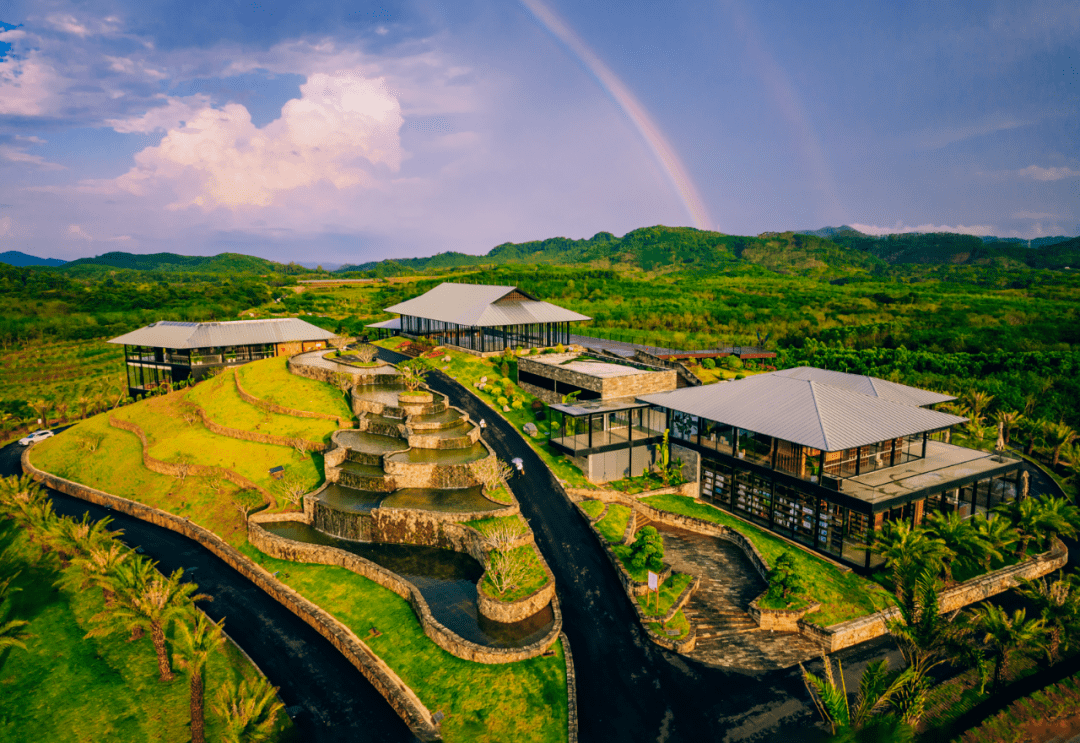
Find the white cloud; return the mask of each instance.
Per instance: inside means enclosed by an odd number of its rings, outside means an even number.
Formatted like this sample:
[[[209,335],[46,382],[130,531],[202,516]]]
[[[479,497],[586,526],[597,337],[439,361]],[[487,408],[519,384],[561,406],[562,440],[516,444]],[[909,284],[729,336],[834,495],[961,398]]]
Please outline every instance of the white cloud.
[[[1026,168],[1013,171],[1016,175],[1025,178],[1029,178],[1040,181],[1054,181],[1069,178],[1080,177],[1080,170],[1075,170],[1068,167],[1053,167],[1045,168],[1035,165],[1031,165]]]
[[[175,97],[159,96],[166,101],[165,105],[152,108],[141,116],[124,119],[110,119],[105,122],[116,131],[122,133],[151,133],[155,131],[168,131],[180,127],[186,122],[194,120],[200,112],[211,107],[211,97],[202,93],[185,97]]]
[[[1051,213],[1022,210],[1012,213],[1012,219],[1036,220],[1047,219],[1056,219],[1060,218],[1060,215]]]
[[[31,154],[22,149],[5,145],[0,145],[0,159],[7,162],[30,165],[34,165],[43,170],[64,170],[63,166],[48,161],[42,156]]]
[[[857,223],[853,223],[849,226],[863,233],[876,236],[881,235],[903,233],[938,233],[942,232],[985,236],[994,234],[994,227],[989,225],[958,225],[954,226],[927,224],[912,226],[904,225],[898,221],[893,227],[884,227]]]
[[[6,236],[12,233],[13,220],[11,216],[5,216],[0,219],[0,237]]]
[[[70,224],[66,233],[69,237],[81,239],[87,241],[91,241],[94,239],[86,232],[85,232],[81,226],[77,224]]]
[[[93,35],[116,33],[119,19],[112,16],[101,19],[94,18],[87,20],[81,20],[69,14],[53,13],[45,17],[45,22],[56,30],[83,38]]]
[[[24,116],[39,116],[51,112],[51,105],[66,86],[65,82],[49,64],[45,63],[36,51],[32,51],[22,59],[11,55],[0,61],[0,114]]]
[[[135,156],[136,164],[128,173],[112,181],[87,184],[92,191],[108,191],[110,185],[140,196],[162,187],[172,190],[178,198],[169,207],[199,206],[207,211],[219,207],[269,206],[277,195],[326,181],[338,189],[373,184],[372,165],[380,165],[391,171],[398,171],[402,157],[399,133],[403,121],[398,100],[387,88],[384,78],[369,79],[354,70],[312,74],[301,88],[301,98],[286,102],[281,117],[261,129],[254,127],[246,107],[231,103],[220,109],[203,107],[181,127],[170,129],[158,146],[146,148]]]

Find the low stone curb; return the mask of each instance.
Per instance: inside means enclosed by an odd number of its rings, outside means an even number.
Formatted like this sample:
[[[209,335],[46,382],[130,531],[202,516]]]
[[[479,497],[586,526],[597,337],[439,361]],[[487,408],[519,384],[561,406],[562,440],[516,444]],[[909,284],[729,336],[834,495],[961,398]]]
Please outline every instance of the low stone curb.
[[[195,409],[199,415],[205,427],[213,433],[234,439],[281,446],[292,448],[303,447],[305,451],[312,451],[325,452],[329,445],[325,443],[311,441],[304,439],[283,437],[228,427],[218,423],[211,418],[202,407],[195,405]]]
[[[817,611],[822,607],[818,601],[810,601],[808,605],[801,609],[769,609],[760,607],[760,603],[767,595],[769,591],[765,591],[751,602],[748,607],[747,613],[758,625],[761,629],[766,630],[789,632],[800,632],[799,622],[808,614]]]
[[[249,540],[253,546],[270,556],[295,562],[311,562],[342,567],[371,580],[401,596],[412,606],[426,635],[438,646],[455,656],[469,661],[487,664],[499,664],[513,662],[539,656],[557,640],[562,627],[562,617],[557,598],[552,594],[551,604],[555,619],[552,629],[546,637],[524,648],[490,648],[468,641],[449,630],[434,617],[426,600],[413,584],[390,570],[359,556],[335,547],[303,543],[273,534],[263,528],[261,524],[275,521],[296,520],[301,514],[258,514],[249,519]]]
[[[141,427],[132,422],[110,416],[108,422],[110,426],[136,435],[140,440],[142,452],[142,460],[145,467],[156,473],[174,477],[180,477],[179,465],[154,458],[149,455],[149,446],[147,438]],[[272,504],[276,502],[271,493],[230,469],[221,467],[194,464],[190,464],[187,474],[198,476],[210,476],[219,475],[241,488],[246,489],[253,489],[262,495],[265,503]]]
[[[576,681],[576,677],[570,643],[564,631],[559,633],[564,653],[568,706],[568,743],[578,743],[578,713]]]
[[[36,480],[55,490],[120,512],[176,532],[202,545],[291,611],[331,642],[374,686],[421,741],[441,741],[441,736],[432,721],[430,712],[407,684],[351,630],[323,609],[284,584],[211,531],[179,516],[62,478],[37,469],[30,461],[31,445],[22,454],[23,470]]]
[[[241,384],[239,371],[233,375],[236,390],[239,396],[246,402],[268,412],[286,415],[293,417],[322,419],[334,421],[342,428],[346,428],[349,421],[338,416],[320,412],[299,410],[286,407],[255,396],[244,389]]]

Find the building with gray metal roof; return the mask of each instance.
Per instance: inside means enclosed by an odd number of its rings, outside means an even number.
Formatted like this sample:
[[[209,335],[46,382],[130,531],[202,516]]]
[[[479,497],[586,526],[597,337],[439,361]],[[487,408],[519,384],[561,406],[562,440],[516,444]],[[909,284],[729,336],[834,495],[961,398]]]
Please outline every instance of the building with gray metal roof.
[[[141,395],[158,386],[188,379],[199,380],[215,367],[235,365],[278,355],[286,355],[326,348],[329,341],[335,334],[297,318],[273,318],[267,319],[218,322],[190,322],[160,321],[108,341],[124,345],[130,396]]]
[[[549,347],[569,343],[570,323],[591,320],[586,316],[535,298],[513,286],[502,286],[452,283],[447,282],[439,285],[420,296],[389,307],[384,311],[399,314],[399,332],[410,336],[424,338],[439,345],[449,345],[480,353],[494,353],[509,348]],[[386,327],[385,322],[369,326],[376,330]]]
[[[570,455],[592,480],[601,481],[632,475],[641,463],[655,462],[665,431],[669,433],[672,458],[682,459],[684,476],[696,482],[700,499],[853,566],[869,570],[880,562],[869,548],[885,521],[905,520],[915,525],[929,512],[956,512],[965,517],[990,511],[999,503],[1018,496],[1020,463],[1018,459],[950,444],[952,428],[968,419],[925,407],[955,398],[875,378],[801,366],[717,384],[639,395],[634,400],[608,401],[594,407],[552,405],[551,447]]]

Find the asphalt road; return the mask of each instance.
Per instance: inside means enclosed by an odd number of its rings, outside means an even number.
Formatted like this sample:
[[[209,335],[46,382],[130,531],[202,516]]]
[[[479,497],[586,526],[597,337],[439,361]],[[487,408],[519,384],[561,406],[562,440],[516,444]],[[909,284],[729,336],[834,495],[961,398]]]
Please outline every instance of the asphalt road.
[[[294,717],[299,740],[326,743],[373,741],[392,743],[417,740],[385,700],[329,642],[284,607],[202,546],[176,533],[51,490],[55,511],[78,518],[85,512],[95,519],[108,516],[114,519],[113,528],[124,529],[124,541],[143,550],[165,573],[183,567],[187,576],[214,599],[200,605],[212,619],[225,618],[225,630],[265,673]],[[0,475],[21,474],[20,458],[24,448],[15,443],[0,450]]]
[[[525,474],[512,478],[511,486],[536,537],[537,544],[554,573],[577,676],[581,741],[817,741],[823,736],[797,668],[780,671],[743,673],[710,667],[657,646],[644,636],[632,607],[601,547],[577,511],[558,491],[557,484],[544,463],[506,420],[446,375],[436,372],[426,380],[432,389],[447,396],[451,404],[465,410],[474,421],[486,420],[485,439],[503,459],[522,458]],[[880,640],[840,654],[848,672],[857,673],[863,664],[891,648]],[[404,357],[384,350],[379,355],[386,360],[399,363]]]

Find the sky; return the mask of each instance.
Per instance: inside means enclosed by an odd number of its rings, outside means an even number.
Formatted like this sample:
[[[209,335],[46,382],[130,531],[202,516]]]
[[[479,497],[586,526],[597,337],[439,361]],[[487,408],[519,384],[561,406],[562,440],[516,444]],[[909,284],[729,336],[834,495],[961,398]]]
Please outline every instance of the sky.
[[[742,235],[847,224],[869,233],[948,231],[1022,238],[1080,234],[1080,4],[1072,0],[961,3],[873,1],[686,0],[677,4],[626,0],[457,0],[319,1],[8,0],[0,5],[0,248],[67,260],[114,251],[208,255],[230,250],[283,261],[351,263],[455,250],[478,255],[501,243],[627,231],[657,224],[689,226]]]

